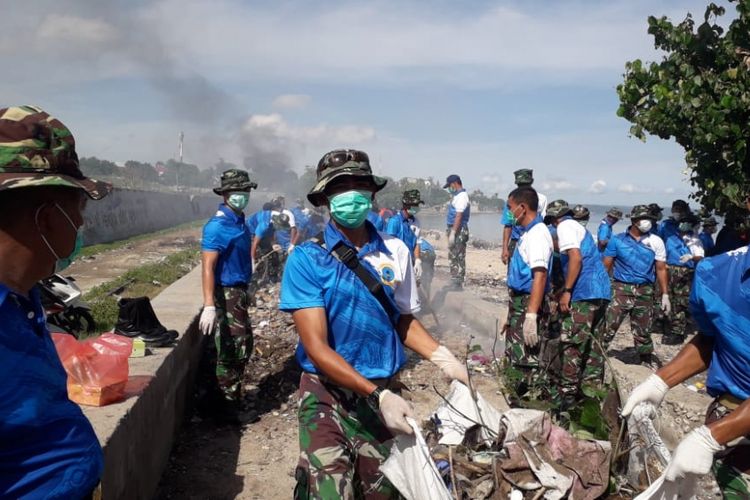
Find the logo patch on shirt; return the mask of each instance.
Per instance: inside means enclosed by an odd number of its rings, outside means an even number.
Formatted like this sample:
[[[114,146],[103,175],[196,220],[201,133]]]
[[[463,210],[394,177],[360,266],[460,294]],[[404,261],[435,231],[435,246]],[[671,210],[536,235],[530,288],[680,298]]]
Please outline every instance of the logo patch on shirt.
[[[390,264],[382,264],[379,269],[379,272],[381,276],[381,280],[384,284],[394,288],[395,282],[396,277],[394,269]]]

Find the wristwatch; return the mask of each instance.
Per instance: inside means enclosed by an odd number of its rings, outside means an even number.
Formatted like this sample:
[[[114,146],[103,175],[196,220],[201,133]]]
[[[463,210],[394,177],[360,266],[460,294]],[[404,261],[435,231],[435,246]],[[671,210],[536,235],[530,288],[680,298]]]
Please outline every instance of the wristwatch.
[[[367,405],[375,412],[379,412],[380,400],[380,396],[384,390],[383,388],[378,386],[376,389],[365,398]]]
[[[565,293],[572,293],[573,289],[571,288],[564,288],[563,291]]]

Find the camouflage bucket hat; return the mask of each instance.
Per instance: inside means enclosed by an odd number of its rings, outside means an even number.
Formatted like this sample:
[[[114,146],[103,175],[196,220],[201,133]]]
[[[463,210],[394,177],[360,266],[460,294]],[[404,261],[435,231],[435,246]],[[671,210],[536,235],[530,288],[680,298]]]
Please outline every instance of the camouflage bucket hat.
[[[613,217],[613,218],[622,219],[623,215],[623,212],[619,209],[615,207],[613,207],[607,211],[606,215]]]
[[[421,198],[420,190],[415,189],[411,189],[413,190],[408,190],[403,192],[402,199],[402,205],[409,205],[413,206],[421,204],[426,204]]]
[[[718,222],[716,218],[712,216],[705,218],[701,221],[704,226],[717,226]]]
[[[515,182],[517,185],[524,184],[533,184],[533,169],[520,169],[514,172]]]
[[[577,220],[588,220],[590,217],[590,210],[586,207],[582,205],[578,204],[572,210],[573,214],[573,218]]]
[[[111,184],[84,177],[80,169],[73,135],[64,124],[38,107],[32,106],[21,106],[0,109],[0,191],[9,189],[48,186],[59,186],[83,189],[91,199],[98,200],[107,195],[112,189]]]
[[[368,156],[364,151],[346,149],[348,150],[336,150],[326,153],[319,162],[317,168],[317,181],[307,196],[308,201],[315,207],[325,205],[326,201],[325,189],[333,180],[343,177],[357,177],[366,179],[372,184],[373,192],[377,192],[384,188],[387,183],[386,179],[373,175]]]
[[[551,202],[547,207],[546,212],[547,216],[550,216],[556,218],[562,217],[571,212],[571,209],[566,201],[561,199]]]
[[[646,218],[647,219],[656,220],[656,217],[647,205],[635,205],[632,209],[629,215],[630,219],[642,219]]]
[[[257,184],[251,181],[247,171],[238,169],[231,169],[222,173],[221,178],[221,186],[213,189],[214,193],[221,195],[227,192],[236,191],[249,191],[257,188]]]

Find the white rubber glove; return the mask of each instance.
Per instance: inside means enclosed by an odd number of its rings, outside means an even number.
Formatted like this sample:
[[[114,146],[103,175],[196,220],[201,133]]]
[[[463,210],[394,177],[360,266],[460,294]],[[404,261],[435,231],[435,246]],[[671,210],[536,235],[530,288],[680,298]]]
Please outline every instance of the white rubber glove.
[[[457,380],[468,386],[469,384],[469,378],[467,369],[465,364],[461,362],[444,346],[440,345],[431,355],[429,360],[437,366],[443,373],[447,377],[452,380]]]
[[[207,336],[213,334],[216,323],[216,310],[215,306],[204,306],[199,320],[199,329],[203,334]]]
[[[661,308],[665,315],[669,315],[671,312],[672,308],[670,299],[668,294],[664,294],[662,295],[661,304]]]
[[[623,417],[629,416],[635,407],[639,404],[645,402],[652,403],[655,407],[659,407],[668,392],[669,388],[662,378],[655,374],[652,374],[643,382],[634,389],[628,398],[623,408],[621,413]]]
[[[415,279],[420,279],[422,274],[422,262],[420,258],[419,258],[417,259],[416,259],[413,267],[414,271]]]
[[[679,444],[675,450],[665,472],[665,479],[668,481],[674,481],[685,478],[687,474],[703,475],[709,472],[713,463],[714,455],[725,448],[716,441],[707,426],[703,425],[689,433]]]
[[[295,245],[294,244],[290,244],[287,250],[287,254],[291,254],[295,247]]]
[[[384,390],[379,397],[379,405],[381,417],[386,427],[394,434],[412,434],[413,430],[405,418],[409,417],[414,418],[413,410],[409,404],[401,397],[388,390]]]
[[[680,256],[679,261],[684,264],[692,260],[693,260],[693,258],[692,254],[687,254]]]
[[[455,232],[451,231],[450,233],[449,231],[447,242],[449,248],[453,246],[455,243]]]
[[[254,260],[252,260],[251,263],[251,268],[252,274],[255,274],[257,267],[256,261]]]
[[[523,325],[523,333],[524,341],[525,345],[529,347],[533,347],[537,345],[539,341],[538,332],[538,327],[537,323],[538,313],[526,313],[525,318]]]
[[[272,246],[272,250],[275,252],[281,252],[282,250],[282,249],[281,245],[277,244],[273,244]]]

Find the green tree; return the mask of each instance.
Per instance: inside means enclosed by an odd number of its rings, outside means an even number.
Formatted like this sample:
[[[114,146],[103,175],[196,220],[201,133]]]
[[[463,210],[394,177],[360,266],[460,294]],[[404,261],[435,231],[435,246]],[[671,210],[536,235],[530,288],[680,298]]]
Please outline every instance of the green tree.
[[[674,24],[665,17],[648,19],[648,33],[654,37],[655,48],[665,53],[661,61],[645,64],[640,59],[627,63],[623,83],[616,88],[621,104],[616,114],[633,123],[629,133],[644,141],[647,133],[666,139],[673,139],[684,148],[690,181],[696,190],[692,197],[708,208],[722,214],[735,213],[743,203],[750,177],[750,160],[747,142],[750,137],[750,0],[728,0],[736,5],[737,15],[725,29],[717,23],[718,18],[725,14],[725,9],[712,3],[707,7],[702,21],[698,25],[690,14],[680,23]]]

